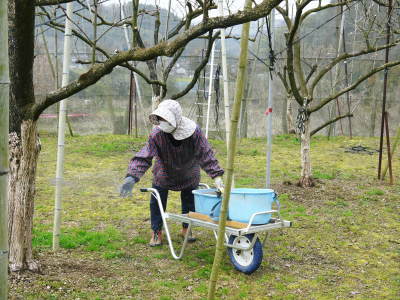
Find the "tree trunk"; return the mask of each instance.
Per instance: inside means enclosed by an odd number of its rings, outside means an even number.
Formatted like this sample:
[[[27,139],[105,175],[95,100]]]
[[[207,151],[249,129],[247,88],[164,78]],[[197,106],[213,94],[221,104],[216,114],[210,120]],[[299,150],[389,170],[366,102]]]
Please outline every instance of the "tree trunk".
[[[21,123],[21,137],[14,132],[10,133],[9,140],[10,150],[10,161],[9,202],[9,222],[8,220],[10,254],[9,258],[11,271],[17,271],[27,269],[33,271],[39,271],[39,264],[33,260],[32,251],[32,234],[34,205],[35,187],[35,181],[37,162],[40,150],[40,143],[37,131],[37,125],[36,121],[26,120]]]
[[[157,94],[153,93],[152,100],[152,111],[153,111],[157,108],[161,101],[161,97],[160,94]]]
[[[287,94],[286,118],[287,126],[288,133],[293,134],[295,134],[295,128],[293,118],[293,112],[292,114],[293,108],[293,102],[294,100],[291,94]]]
[[[282,112],[281,116],[282,128],[282,133],[284,134],[288,134],[288,126],[287,111],[289,103],[289,100],[287,96],[285,96],[282,102]]]
[[[303,187],[309,187],[314,186],[314,182],[312,176],[311,166],[310,145],[311,136],[310,135],[310,119],[309,119],[304,122],[304,133],[301,133],[301,179],[300,177],[299,185]]]
[[[40,149],[36,121],[33,121],[29,109],[34,103],[33,73],[34,51],[34,17],[35,9],[33,1],[9,0],[9,51],[10,73],[10,117],[9,140],[9,162],[10,166],[9,187],[9,218],[8,222],[9,236],[9,251],[10,270],[14,271],[26,269],[38,272],[39,266],[32,258],[32,228],[35,186],[36,165]]]

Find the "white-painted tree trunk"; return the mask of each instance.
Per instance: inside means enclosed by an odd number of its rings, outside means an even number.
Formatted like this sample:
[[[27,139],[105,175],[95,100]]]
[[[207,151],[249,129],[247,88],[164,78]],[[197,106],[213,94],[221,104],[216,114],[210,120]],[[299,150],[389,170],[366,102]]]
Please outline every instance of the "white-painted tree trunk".
[[[310,121],[309,119],[304,122],[304,133],[301,134],[301,176],[299,184],[300,186],[307,187],[313,186],[314,184],[312,177],[311,163],[310,146],[310,142],[311,138],[310,133]]]
[[[59,243],[61,222],[62,204],[62,191],[63,183],[64,161],[65,130],[66,116],[66,100],[62,100],[60,103],[59,119],[58,138],[57,164],[56,169],[56,178],[55,201],[54,215],[53,236],[53,251],[57,251],[59,248]],[[71,23],[73,3],[67,3],[66,13],[67,17],[65,23],[64,49],[62,81],[62,87],[68,86],[69,80],[69,72],[71,60]]]
[[[157,95],[153,94],[152,99],[152,111],[156,110],[161,101],[161,99],[160,95]]]

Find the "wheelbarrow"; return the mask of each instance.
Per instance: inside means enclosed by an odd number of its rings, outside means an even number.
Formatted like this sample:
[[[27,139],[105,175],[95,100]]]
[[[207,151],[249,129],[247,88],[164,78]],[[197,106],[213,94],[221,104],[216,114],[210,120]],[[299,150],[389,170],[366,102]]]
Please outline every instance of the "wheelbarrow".
[[[276,209],[255,212],[250,217],[247,223],[227,220],[225,231],[225,244],[231,262],[235,269],[246,274],[250,274],[257,270],[262,263],[263,255],[263,248],[267,240],[270,231],[279,228],[291,227],[293,222],[281,219],[280,214],[280,205],[277,195],[273,199],[276,204]],[[174,259],[181,259],[187,246],[189,234],[193,225],[212,230],[217,240],[218,223],[212,218],[213,214],[207,215],[194,212],[190,212],[187,214],[182,214],[168,213],[164,211],[159,193],[155,188],[141,188],[140,192],[150,192],[157,200],[161,215],[170,251]],[[188,224],[188,229],[181,248],[178,255],[172,242],[167,221],[169,220]],[[254,224],[254,221],[263,216],[268,216],[268,223],[264,224]],[[199,187],[209,189],[208,185],[200,183]]]

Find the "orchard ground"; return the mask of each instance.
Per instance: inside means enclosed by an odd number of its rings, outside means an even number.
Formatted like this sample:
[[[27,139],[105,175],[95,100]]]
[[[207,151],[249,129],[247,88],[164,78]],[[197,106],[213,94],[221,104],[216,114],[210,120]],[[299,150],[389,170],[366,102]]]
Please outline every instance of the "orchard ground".
[[[395,185],[376,180],[378,154],[359,154],[345,152],[348,147],[361,145],[377,150],[378,140],[374,138],[314,137],[311,146],[313,173],[316,179],[316,187],[305,189],[295,186],[300,173],[300,144],[295,136],[284,135],[274,137],[272,168],[272,188],[279,192],[283,218],[293,221],[293,227],[272,232],[264,250],[264,259],[260,268],[249,276],[234,270],[226,255],[219,277],[217,293],[219,299],[398,299],[400,295],[400,224],[399,220],[400,202],[400,155],[396,154],[393,161]],[[118,190],[125,174],[129,158],[144,145],[146,139],[112,135],[80,136],[66,139],[61,248],[57,254],[51,251],[57,138],[51,134],[41,133],[42,147],[38,168],[34,223],[34,254],[42,266],[42,273],[14,273],[10,275],[10,299],[206,299],[208,282],[216,243],[212,232],[206,229],[193,228],[198,242],[189,245],[182,260],[173,260],[166,243],[160,248],[149,248],[147,244],[150,237],[149,206],[149,195],[138,192],[140,187],[150,187],[152,174],[150,170],[135,187],[133,197],[123,199],[118,196]],[[265,139],[244,139],[239,144],[235,164],[235,187],[261,188],[265,186]],[[223,141],[211,140],[221,165],[225,166],[226,148]],[[180,212],[179,193],[173,192],[169,196],[168,211]],[[179,236],[180,225],[172,223],[173,241],[179,246],[182,242]],[[203,174],[202,181],[212,185],[212,180]]]

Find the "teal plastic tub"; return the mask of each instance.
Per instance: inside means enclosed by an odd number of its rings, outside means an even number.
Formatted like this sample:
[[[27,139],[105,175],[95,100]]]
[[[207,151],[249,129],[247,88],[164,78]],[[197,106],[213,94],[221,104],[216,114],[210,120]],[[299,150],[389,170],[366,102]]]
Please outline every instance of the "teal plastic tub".
[[[195,206],[195,211],[202,214],[210,215],[213,208],[214,208],[215,213],[214,213],[213,217],[219,217],[220,205],[217,205],[221,202],[221,198],[217,196],[217,190],[215,189],[201,189],[197,190],[193,190],[192,193],[194,194]]]
[[[275,200],[276,195],[273,189],[268,189],[236,188],[231,190],[231,195],[228,210],[228,217],[230,220],[247,223],[249,222],[251,217],[254,213],[272,210],[272,204]],[[220,211],[220,206],[221,198],[217,197],[216,189],[200,189],[193,191],[195,202],[195,211],[209,216],[216,220],[218,219]],[[269,223],[272,214],[264,214],[262,215],[257,215],[253,220],[252,224],[256,225]]]
[[[273,189],[236,188],[231,190],[231,195],[229,203],[229,218],[232,220],[247,223],[249,222],[251,217],[254,213],[272,210],[272,204],[275,200],[276,195]],[[272,214],[264,214],[262,215],[257,215],[253,220],[252,224],[265,224],[269,222]]]

